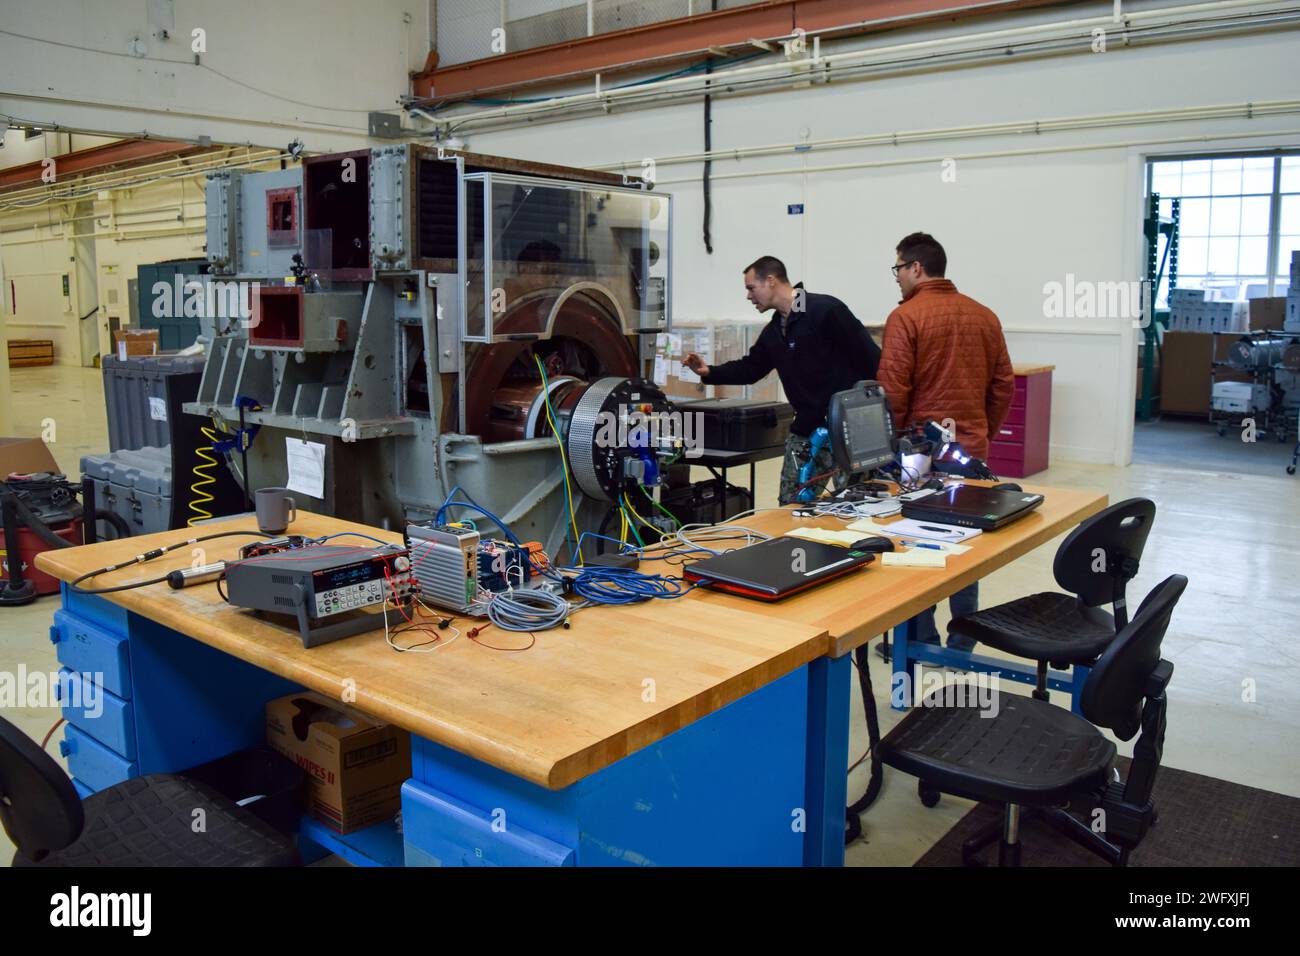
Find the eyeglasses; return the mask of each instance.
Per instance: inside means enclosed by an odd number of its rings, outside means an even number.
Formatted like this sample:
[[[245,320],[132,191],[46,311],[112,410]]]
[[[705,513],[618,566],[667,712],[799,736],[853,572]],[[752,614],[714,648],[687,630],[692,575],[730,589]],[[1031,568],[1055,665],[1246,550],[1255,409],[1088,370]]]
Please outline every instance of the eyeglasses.
[[[893,275],[896,279],[902,269],[906,268],[915,262],[915,260],[907,262],[901,263],[892,266],[891,269]]]

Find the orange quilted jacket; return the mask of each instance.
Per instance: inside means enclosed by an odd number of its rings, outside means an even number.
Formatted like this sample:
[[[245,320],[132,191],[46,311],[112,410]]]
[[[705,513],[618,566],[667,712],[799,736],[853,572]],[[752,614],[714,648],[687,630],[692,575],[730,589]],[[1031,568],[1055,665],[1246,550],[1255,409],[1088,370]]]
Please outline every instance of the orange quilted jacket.
[[[1007,415],[1014,392],[1014,377],[1000,323],[993,311],[957,291],[953,283],[945,279],[933,279],[920,284],[887,318],[878,377],[890,401],[896,427],[901,430],[915,421],[953,419],[960,443],[968,454],[987,459],[990,435],[995,433]]]

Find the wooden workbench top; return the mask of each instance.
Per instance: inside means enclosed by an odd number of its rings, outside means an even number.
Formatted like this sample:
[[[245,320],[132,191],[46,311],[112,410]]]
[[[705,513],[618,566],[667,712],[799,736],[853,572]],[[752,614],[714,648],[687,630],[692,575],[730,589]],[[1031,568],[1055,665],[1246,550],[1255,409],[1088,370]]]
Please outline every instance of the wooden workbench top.
[[[1043,364],[1013,363],[1013,374],[1017,376],[1029,376],[1054,371],[1055,365]]]
[[[165,584],[105,595],[106,599],[274,673],[339,699],[351,687],[358,709],[552,790],[565,787],[825,654],[841,656],[965,586],[1043,544],[1105,507],[1106,497],[1098,492],[1025,486],[1046,496],[1038,510],[1002,529],[976,536],[968,553],[949,559],[946,569],[887,568],[875,563],[842,579],[771,605],[698,588],[682,599],[583,610],[572,617],[572,628],[537,632],[537,645],[523,652],[494,651],[463,637],[430,653],[397,653],[386,644],[382,629],[306,650],[294,632],[223,603],[212,583],[173,592]],[[195,536],[195,528],[42,553],[37,567],[64,581],[154,547]],[[301,511],[290,532],[316,536],[343,531],[361,531],[385,540],[400,541],[400,535]],[[743,518],[741,524],[778,535],[795,526],[844,528],[842,520],[794,518],[786,508]],[[97,587],[149,578],[194,562],[188,548],[173,555],[96,579]],[[203,561],[232,558],[246,538],[211,541]],[[488,628],[479,639],[501,646],[521,647],[529,638]],[[256,527],[251,517],[205,526],[204,531]],[[646,570],[669,573],[658,561]]]
[[[824,626],[771,618],[762,606],[721,607],[686,599],[582,610],[571,617],[572,628],[536,632],[536,645],[524,652],[495,651],[463,636],[431,653],[400,653],[389,647],[381,629],[310,649],[303,648],[296,633],[224,603],[211,583],[175,591],[162,584],[102,596],[114,603],[271,672],[340,700],[351,687],[357,709],[553,790],[564,787],[826,654],[827,636]],[[255,519],[242,518],[204,526],[42,553],[37,567],[64,581],[158,546],[218,530],[256,528]],[[145,564],[102,576],[86,586],[106,586],[154,577],[194,562],[188,547]],[[316,536],[343,531],[359,531],[398,542],[401,535],[301,511],[289,532]],[[204,562],[233,558],[249,538],[232,537],[205,543]],[[478,640],[507,648],[526,646],[530,637],[488,628]],[[421,636],[414,632],[397,636],[399,643],[415,643]],[[390,611],[390,624],[405,623]],[[455,623],[465,631],[470,625],[464,618]]]
[[[966,542],[972,549],[959,556],[949,556],[945,569],[885,567],[876,560],[863,571],[763,607],[764,616],[811,625],[829,632],[831,656],[841,656],[1073,527],[1107,506],[1107,495],[1096,491],[1045,487],[1021,483],[1025,491],[1042,493],[1045,501],[1030,514],[996,531],[985,532]],[[735,522],[772,535],[781,534],[795,527],[820,527],[835,530],[845,529],[847,522],[833,518],[793,518],[792,508],[763,511]],[[695,590],[690,598],[698,603],[738,609],[753,607],[753,601],[719,592]],[[883,526],[898,518],[877,520]]]

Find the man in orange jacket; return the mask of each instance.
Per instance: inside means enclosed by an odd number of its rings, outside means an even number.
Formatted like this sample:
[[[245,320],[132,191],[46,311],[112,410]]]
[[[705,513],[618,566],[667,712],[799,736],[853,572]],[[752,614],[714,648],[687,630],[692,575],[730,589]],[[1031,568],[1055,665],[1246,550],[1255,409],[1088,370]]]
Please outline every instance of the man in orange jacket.
[[[990,439],[1008,414],[1014,391],[1014,376],[1000,322],[991,310],[959,292],[945,276],[947,261],[945,250],[933,236],[915,232],[899,241],[893,273],[904,298],[886,320],[878,378],[888,397],[896,426],[902,430],[915,422],[951,420],[962,448],[974,457],[987,458]],[[978,610],[978,584],[973,584],[950,597],[950,609],[954,620]],[[939,644],[933,608],[919,615],[917,641]],[[967,638],[949,637],[949,648],[969,651],[975,644]]]

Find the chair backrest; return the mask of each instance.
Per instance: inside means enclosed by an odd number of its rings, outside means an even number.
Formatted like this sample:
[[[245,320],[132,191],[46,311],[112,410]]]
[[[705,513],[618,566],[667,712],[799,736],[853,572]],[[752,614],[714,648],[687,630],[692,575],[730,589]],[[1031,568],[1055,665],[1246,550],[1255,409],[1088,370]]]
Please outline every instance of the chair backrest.
[[[29,860],[38,861],[51,852],[63,849],[77,840],[85,824],[81,801],[70,779],[58,763],[35,742],[10,722],[0,716],[0,823],[21,854]]]
[[[1113,505],[1083,522],[1067,537],[1058,550],[1054,561],[1053,572],[1059,586],[1075,595],[1090,608],[1107,603],[1116,603],[1117,629],[1125,624],[1124,585],[1135,576],[1156,512],[1156,504],[1145,498],[1133,498]]]
[[[1161,645],[1173,611],[1187,584],[1187,578],[1181,575],[1172,575],[1155,588],[1143,601],[1132,621],[1120,631],[1092,668],[1081,695],[1080,708],[1084,717],[1097,726],[1111,729],[1121,740],[1130,740],[1141,727],[1142,713],[1149,682],[1161,659]]]

